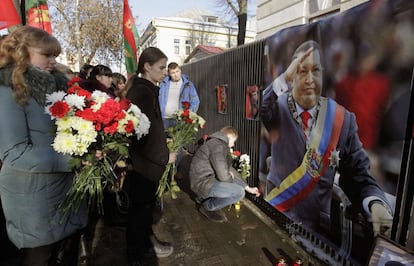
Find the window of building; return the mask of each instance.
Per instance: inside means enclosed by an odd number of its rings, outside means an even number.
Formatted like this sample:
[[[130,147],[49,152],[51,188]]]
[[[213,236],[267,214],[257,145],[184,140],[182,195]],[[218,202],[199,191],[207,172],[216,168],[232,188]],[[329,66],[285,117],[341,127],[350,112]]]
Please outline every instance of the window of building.
[[[340,4],[341,1],[339,0],[309,0],[309,10],[310,14],[316,13],[321,11],[330,9]]]
[[[185,43],[185,49],[186,55],[189,55],[191,52],[191,47],[192,43],[191,40],[186,40]]]
[[[212,23],[218,23],[218,17],[212,16],[203,16],[204,21]]]
[[[180,53],[180,39],[174,39],[174,53],[175,55],[179,55]]]

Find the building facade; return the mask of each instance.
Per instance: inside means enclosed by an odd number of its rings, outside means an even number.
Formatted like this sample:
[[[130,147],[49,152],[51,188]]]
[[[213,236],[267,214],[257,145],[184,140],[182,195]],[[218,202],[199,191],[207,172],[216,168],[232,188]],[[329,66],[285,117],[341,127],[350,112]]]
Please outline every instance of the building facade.
[[[224,49],[232,48],[237,46],[237,41],[238,27],[237,23],[233,24],[224,21],[218,17],[211,14],[207,11],[203,11],[196,8],[192,8],[184,11],[172,17],[163,17],[153,18],[145,30],[140,39],[141,49],[151,46],[159,47],[168,57],[170,62],[174,61],[181,65],[187,57],[188,57],[195,47],[199,45],[215,46]],[[246,33],[245,44],[254,41],[256,36],[255,22],[255,18],[250,18],[247,23],[246,28]]]
[[[257,0],[257,12],[256,16],[257,22],[257,39],[265,38],[285,28],[305,24],[316,21],[323,18],[337,14],[367,1],[368,0],[280,0],[276,1],[268,0]]]

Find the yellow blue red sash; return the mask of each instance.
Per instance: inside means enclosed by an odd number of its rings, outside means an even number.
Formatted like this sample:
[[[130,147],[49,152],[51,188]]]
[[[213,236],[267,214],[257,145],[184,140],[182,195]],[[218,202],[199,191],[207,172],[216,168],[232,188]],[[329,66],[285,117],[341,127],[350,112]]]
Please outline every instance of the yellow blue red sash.
[[[273,206],[281,212],[288,210],[293,207],[307,196],[315,187],[329,165],[329,159],[332,151],[336,151],[336,147],[338,142],[344,119],[345,109],[332,100],[325,98],[321,98],[321,105],[315,126],[312,132],[312,140],[305,154],[301,164],[288,176],[281,182],[279,187],[272,189],[265,199]]]

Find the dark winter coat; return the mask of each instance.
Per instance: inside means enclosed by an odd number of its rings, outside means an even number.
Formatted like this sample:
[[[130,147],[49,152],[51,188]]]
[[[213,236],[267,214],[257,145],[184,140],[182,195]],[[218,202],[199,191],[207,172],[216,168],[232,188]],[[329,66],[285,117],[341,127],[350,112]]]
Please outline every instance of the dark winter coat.
[[[96,90],[101,91],[107,93],[110,97],[115,98],[115,96],[114,92],[110,89],[107,88],[101,83],[97,80],[91,80],[87,79],[89,80],[82,80],[79,82],[79,86],[88,91],[92,92]]]
[[[233,179],[230,173],[231,171],[235,177],[240,175],[232,166],[233,159],[230,152],[229,141],[226,134],[221,132],[216,132],[209,136],[209,140],[204,143],[195,153],[190,166],[189,176],[191,189],[195,193],[201,198],[206,198],[212,186],[217,182],[224,182],[233,183]]]
[[[130,146],[130,157],[134,170],[151,181],[158,183],[164,171],[165,167],[169,159],[169,151],[166,142],[166,136],[164,132],[164,128],[159,105],[158,98],[159,88],[149,81],[145,79],[136,77],[134,80],[132,85],[127,94],[127,98],[134,104],[138,106],[142,112],[147,116],[150,121],[149,133],[140,139],[132,138],[132,142]]]

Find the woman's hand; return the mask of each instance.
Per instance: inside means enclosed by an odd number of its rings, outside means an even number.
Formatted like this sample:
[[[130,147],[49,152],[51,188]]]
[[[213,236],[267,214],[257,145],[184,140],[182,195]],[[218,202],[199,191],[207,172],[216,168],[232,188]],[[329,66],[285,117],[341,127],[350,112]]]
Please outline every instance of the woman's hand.
[[[104,154],[103,154],[102,150],[97,150],[96,149],[95,154],[96,161],[99,161],[103,159]],[[87,166],[91,166],[92,164],[92,163],[86,160],[82,160],[82,165]]]
[[[168,163],[175,163],[177,155],[177,153],[175,152],[171,153],[169,153],[169,158]]]

